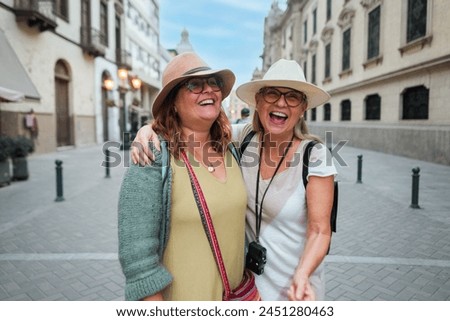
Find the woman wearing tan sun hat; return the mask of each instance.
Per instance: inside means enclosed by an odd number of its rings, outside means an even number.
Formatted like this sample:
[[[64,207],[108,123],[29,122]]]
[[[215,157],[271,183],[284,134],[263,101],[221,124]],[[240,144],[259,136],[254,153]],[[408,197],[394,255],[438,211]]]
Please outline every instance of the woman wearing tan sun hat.
[[[317,137],[309,134],[303,115],[306,110],[317,107],[329,100],[330,96],[326,91],[306,81],[302,68],[293,60],[280,59],[270,67],[262,79],[248,82],[237,88],[237,96],[251,106],[256,106],[252,124],[244,125],[233,125],[233,139],[241,144],[249,139],[247,147],[243,151],[240,164],[247,191],[246,234],[250,242],[247,257],[247,267],[255,262],[264,261],[260,254],[266,250],[265,266],[253,266],[256,273],[256,283],[262,300],[325,300],[325,282],[323,260],[330,245],[330,215],[333,201],[334,185],[334,177],[337,173],[328,150]],[[308,182],[306,190],[303,181],[302,164],[305,147],[312,141],[319,141],[310,152]],[[146,141],[154,136],[149,126],[145,126],[138,133],[136,141]],[[144,161],[141,155],[134,150],[132,160],[148,162],[149,153]]]
[[[154,122],[152,127],[161,141],[161,151],[154,149],[155,162],[147,166],[132,165],[128,170],[122,183],[119,201],[119,257],[126,280],[125,296],[127,300],[222,300],[223,289],[221,278],[202,224],[197,206],[192,193],[190,181],[185,163],[191,164],[203,191],[211,214],[231,288],[235,288],[241,281],[243,275],[244,255],[246,192],[239,166],[227,147],[231,139],[230,125],[221,105],[224,98],[230,93],[235,81],[235,76],[229,69],[213,70],[196,53],[184,53],[173,58],[166,67],[162,79],[162,88],[153,105]]]

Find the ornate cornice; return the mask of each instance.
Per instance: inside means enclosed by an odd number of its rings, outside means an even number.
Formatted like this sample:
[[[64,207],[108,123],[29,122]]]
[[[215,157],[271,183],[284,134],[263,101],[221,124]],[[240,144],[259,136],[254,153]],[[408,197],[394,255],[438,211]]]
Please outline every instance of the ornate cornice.
[[[326,43],[330,42],[334,33],[334,28],[330,20],[325,26],[322,31],[321,36],[321,40],[325,43]]]
[[[310,40],[309,45],[309,51],[314,54],[317,50],[319,42],[318,41],[317,37],[315,36]]]
[[[356,10],[350,5],[346,5],[341,12],[339,16],[337,24],[342,28],[345,28],[351,25],[352,25]]]
[[[369,10],[377,6],[382,4],[383,2],[383,0],[361,0],[360,4],[364,9]]]

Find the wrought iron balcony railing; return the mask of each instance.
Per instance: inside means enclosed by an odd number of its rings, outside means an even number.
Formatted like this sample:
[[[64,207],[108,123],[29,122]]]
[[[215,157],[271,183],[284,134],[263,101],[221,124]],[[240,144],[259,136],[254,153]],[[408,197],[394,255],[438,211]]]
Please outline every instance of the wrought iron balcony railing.
[[[55,5],[54,0],[14,0],[14,12],[16,16],[16,21],[26,21],[30,27],[38,26],[39,30],[42,31],[49,30],[49,29],[53,30],[57,27],[55,11]]]
[[[128,70],[131,70],[132,68],[132,58],[131,54],[127,51],[119,48],[120,49],[116,49],[116,63],[119,68],[124,68]]]
[[[104,45],[105,41],[105,35],[97,29],[84,26],[80,28],[81,46],[85,52],[95,57],[100,56],[105,56],[106,46]]]

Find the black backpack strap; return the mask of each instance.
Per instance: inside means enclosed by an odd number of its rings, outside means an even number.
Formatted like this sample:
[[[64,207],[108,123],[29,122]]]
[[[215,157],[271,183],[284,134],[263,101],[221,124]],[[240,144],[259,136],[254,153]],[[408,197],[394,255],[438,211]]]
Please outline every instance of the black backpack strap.
[[[233,142],[232,142],[228,144],[228,148],[233,156],[239,165],[240,161],[240,152],[238,148],[237,148]]]
[[[302,174],[304,187],[306,191],[307,182],[308,184],[307,178],[309,171],[309,158],[312,148],[319,142],[312,140],[314,141],[310,141],[305,148],[305,149],[303,157],[303,169]]]
[[[248,145],[255,134],[256,132],[252,130],[246,135],[240,145],[239,151],[240,149],[240,154],[242,155]]]
[[[332,232],[336,232],[337,220],[338,200],[339,190],[337,181],[334,181],[334,194],[333,205],[331,213],[331,218],[330,222],[331,224],[331,228]]]
[[[252,130],[245,136],[239,147],[239,154],[240,158],[239,159],[241,158],[244,152],[254,135],[255,135],[256,131]]]
[[[303,182],[306,192],[306,187],[308,182],[307,178],[309,170],[309,157],[311,153],[312,148],[319,142],[315,141],[310,141],[307,145],[304,152],[303,161],[303,169],[302,174],[303,178]],[[334,194],[333,205],[331,211],[330,223],[332,232],[336,232],[337,215],[338,201],[338,183],[336,180],[334,183]],[[331,243],[330,243],[327,254],[329,254]]]

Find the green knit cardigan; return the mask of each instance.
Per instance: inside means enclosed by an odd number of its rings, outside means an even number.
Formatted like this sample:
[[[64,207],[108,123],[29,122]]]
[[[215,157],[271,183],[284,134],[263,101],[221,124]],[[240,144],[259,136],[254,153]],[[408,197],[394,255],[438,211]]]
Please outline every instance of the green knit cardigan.
[[[132,164],[123,178],[119,198],[118,215],[119,260],[126,280],[125,289],[125,300],[137,300],[160,292],[172,282],[172,276],[162,263],[162,256],[167,243],[170,218],[170,206],[172,182],[172,173],[169,165],[169,153],[167,147],[167,142],[161,141],[161,153],[151,146],[155,159],[152,164],[143,167]]]
[[[125,300],[137,300],[160,292],[172,282],[172,277],[170,273],[162,264],[162,256],[167,243],[170,219],[172,182],[172,172],[170,168],[170,156],[167,146],[167,142],[160,137],[161,143],[161,152],[157,151],[151,143],[150,147],[155,157],[153,164],[143,167],[133,164],[126,172],[121,186],[118,209],[119,258],[126,281],[125,288]],[[228,147],[230,151],[239,163],[240,157],[238,150],[231,142]]]

